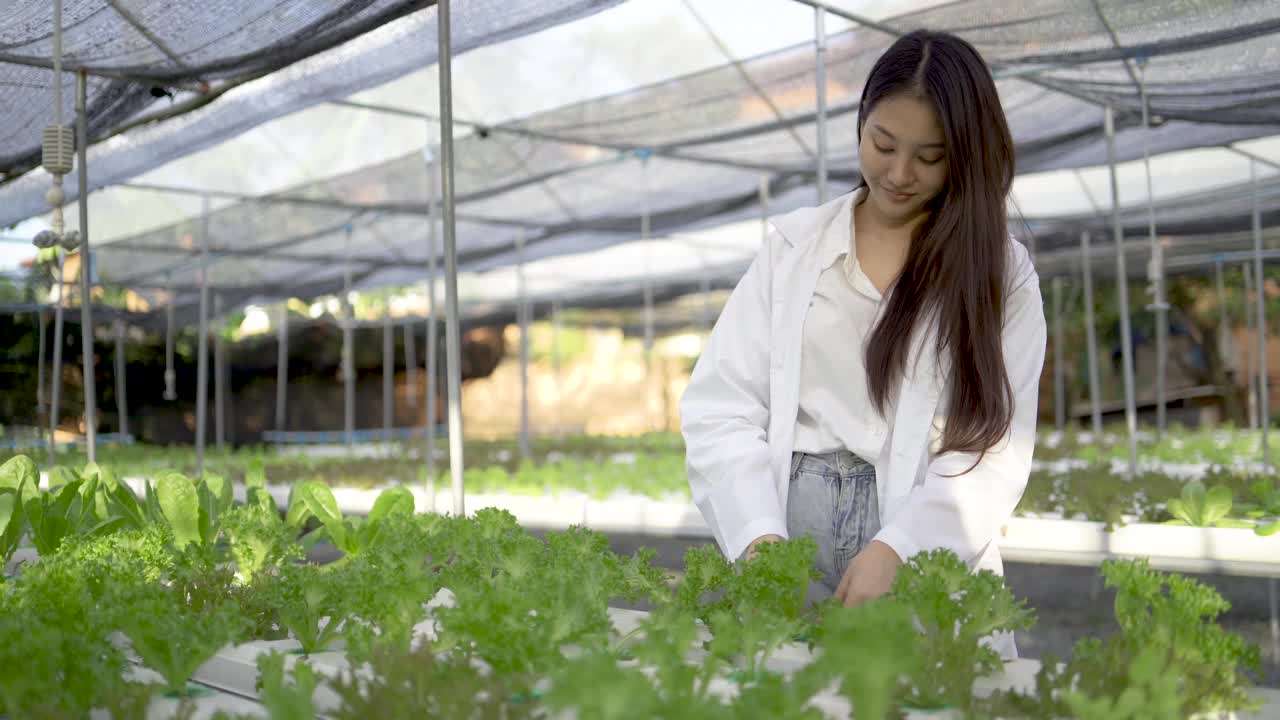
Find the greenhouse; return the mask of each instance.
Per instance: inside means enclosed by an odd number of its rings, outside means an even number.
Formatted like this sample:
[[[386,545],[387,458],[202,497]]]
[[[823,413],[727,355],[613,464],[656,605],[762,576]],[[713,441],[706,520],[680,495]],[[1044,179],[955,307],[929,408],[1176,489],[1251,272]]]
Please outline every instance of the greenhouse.
[[[930,0],[433,0],[233,0],[216,4],[147,0],[14,0],[0,7],[0,324],[6,349],[0,425],[0,718],[103,718],[1280,718],[1280,485],[1273,458],[1280,268],[1280,39],[1280,4],[1266,1]],[[862,93],[881,56],[922,27],[962,37],[989,66],[1016,155],[1006,228],[1039,277],[1045,339],[1028,481],[973,554],[935,543],[901,555],[880,597],[861,602],[817,599],[825,541],[801,534],[740,548],[723,536],[698,488],[688,396],[753,277],[791,213],[846,197],[865,181],[857,131]],[[1004,577],[978,565],[992,547]],[[776,386],[776,356],[759,361]]]

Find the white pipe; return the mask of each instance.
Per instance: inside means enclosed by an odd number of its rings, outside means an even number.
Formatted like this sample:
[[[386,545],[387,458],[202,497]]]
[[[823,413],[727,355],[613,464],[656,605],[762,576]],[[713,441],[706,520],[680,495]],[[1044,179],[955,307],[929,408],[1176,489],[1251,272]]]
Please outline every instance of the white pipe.
[[[1129,457],[1128,470],[1130,478],[1136,477],[1138,464],[1135,390],[1132,336],[1129,313],[1128,282],[1120,212],[1116,157],[1114,110],[1109,105],[1105,110],[1105,123],[1112,202],[1112,224],[1116,255],[1118,304],[1121,324],[1121,338],[1126,417],[1128,436]]]

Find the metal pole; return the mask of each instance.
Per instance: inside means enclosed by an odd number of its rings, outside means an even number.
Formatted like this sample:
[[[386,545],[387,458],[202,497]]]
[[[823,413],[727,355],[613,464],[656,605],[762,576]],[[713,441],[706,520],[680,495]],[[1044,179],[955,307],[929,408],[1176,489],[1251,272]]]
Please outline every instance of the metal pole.
[[[1091,235],[1087,231],[1081,233],[1081,246],[1083,277],[1088,369],[1091,415],[1091,426],[1096,442],[1100,442],[1102,433],[1101,392],[1099,375],[1092,275],[1091,244]]]
[[[196,428],[196,473],[198,477],[203,476],[203,466],[206,437],[207,415],[208,375],[208,312],[209,290],[208,291],[210,223],[210,198],[206,194],[202,199],[201,265],[200,280],[199,322],[197,369]]]
[[[710,297],[711,291],[710,265],[704,260],[700,280],[700,292],[702,301],[700,323],[704,331],[709,334],[713,327],[713,314]]]
[[[434,511],[436,473],[435,462],[437,415],[438,366],[438,303],[436,297],[436,275],[438,270],[436,246],[439,208],[436,197],[436,186],[439,176],[435,162],[429,159],[427,176],[428,206],[430,213],[428,219],[428,263],[427,290],[430,304],[427,322],[425,400],[428,437],[427,442],[427,490],[429,502]]]
[[[1150,141],[1149,112],[1149,101],[1145,86],[1145,62],[1139,65],[1139,87],[1142,101],[1143,151],[1147,193],[1149,235],[1151,254],[1148,275],[1153,293],[1152,304],[1148,309],[1154,311],[1156,328],[1156,374],[1157,438],[1162,439],[1167,426],[1167,409],[1166,405],[1168,306],[1165,293],[1163,247],[1157,238],[1153,189],[1149,148]]]
[[[563,395],[563,389],[561,379],[561,363],[559,347],[562,319],[562,309],[560,299],[552,300],[551,316],[552,320],[551,355],[556,391],[556,421],[557,435],[563,437],[563,417],[562,413]]]
[[[1270,469],[1269,436],[1270,415],[1269,410],[1269,392],[1266,311],[1265,305],[1266,293],[1266,285],[1262,253],[1263,247],[1259,192],[1257,180],[1257,163],[1250,159],[1252,195],[1252,223],[1255,257],[1254,261],[1256,306],[1258,347],[1259,419],[1261,431],[1262,460],[1264,468]]]
[[[1227,301],[1225,289],[1223,259],[1219,256],[1214,258],[1214,280],[1218,318],[1217,347],[1218,355],[1222,360],[1225,370],[1227,358],[1234,359],[1234,353],[1231,332],[1226,305]],[[1232,385],[1234,385],[1234,373],[1233,378]]]
[[[442,186],[446,296],[446,343],[449,410],[449,438],[454,514],[460,517],[465,515],[462,421],[461,406],[461,346],[457,288],[457,256],[454,193],[454,177],[450,17],[450,0],[440,0],[437,4],[439,92],[440,109]]]
[[[826,101],[826,58],[827,48],[825,26],[825,10],[821,7],[814,7],[815,35],[815,58],[817,158],[817,198],[820,205],[826,202],[828,167]]]
[[[289,325],[289,311],[287,299],[281,306],[278,331],[275,427],[278,432],[284,432],[287,428],[287,399],[289,346],[288,348]]]
[[[47,334],[45,318],[43,310],[38,310],[36,314],[36,320],[38,327],[38,343],[37,366],[38,375],[37,382],[36,424],[41,427],[46,419],[45,369],[45,357],[47,341]],[[39,430],[42,435],[43,430]]]
[[[1253,432],[1259,429],[1258,420],[1258,397],[1257,382],[1258,376],[1254,369],[1257,365],[1255,356],[1258,346],[1256,342],[1250,344],[1246,356],[1246,372],[1248,379],[1248,409],[1250,428]],[[1246,327],[1249,333],[1256,334],[1256,328],[1253,309],[1250,305],[1250,300],[1253,293],[1253,270],[1247,262],[1242,265],[1242,272],[1245,294],[1243,303]]]
[[[114,322],[115,338],[115,352],[116,400],[120,434],[126,438],[130,433],[127,397],[127,365],[125,353],[126,339],[126,328],[123,320],[118,318]]]
[[[1269,587],[1270,630],[1272,645],[1272,656],[1275,660],[1277,665],[1280,665],[1280,591],[1278,591],[1278,582],[1276,578],[1269,578]]]
[[[1066,407],[1063,322],[1063,305],[1062,278],[1055,276],[1052,281],[1053,342],[1054,346],[1054,394],[1055,426],[1060,433],[1065,429],[1066,421]]]
[[[87,119],[87,75],[82,69],[77,75],[77,139],[79,190],[80,247],[81,325],[85,405],[86,443],[88,462],[96,462],[96,426],[97,420],[95,364],[91,302],[91,279],[92,259],[88,218],[87,146],[88,142]]]
[[[407,389],[406,396],[409,407],[414,409],[418,407],[417,385],[416,340],[413,322],[407,320],[403,325],[406,385]]]
[[[214,332],[214,393],[215,447],[220,452],[225,450],[226,431],[225,418],[225,361],[223,332],[225,328],[225,324],[223,316],[223,300],[220,293],[214,293],[213,299],[216,328]]]
[[[57,260],[57,274],[58,296],[55,314],[55,324],[53,342],[53,357],[51,370],[50,441],[48,451],[48,464],[51,468],[55,464],[56,436],[57,429],[60,419],[62,378],[63,374],[64,318],[64,303],[66,287],[64,282],[65,262],[65,250],[59,247],[54,247]]]
[[[395,328],[389,312],[385,312],[383,322],[383,396],[382,400],[384,440],[390,440],[394,422],[394,354]]]
[[[759,181],[758,192],[759,200],[761,208],[761,230],[762,244],[769,234],[769,215],[770,195],[769,180],[768,176],[761,176]]]
[[[1105,123],[1112,202],[1113,241],[1115,245],[1117,276],[1117,289],[1121,330],[1122,359],[1129,452],[1129,478],[1135,477],[1137,473],[1137,428],[1132,337],[1129,313],[1126,261],[1123,244],[1123,229],[1121,223],[1116,158],[1114,110],[1108,105],[1105,110]]]
[[[166,367],[164,373],[165,389],[163,393],[163,398],[168,401],[177,400],[176,387],[175,354],[175,308],[174,301],[175,293],[170,288],[166,306]]]
[[[654,326],[654,297],[649,252],[649,244],[651,228],[651,213],[649,191],[648,163],[646,158],[642,163],[642,183],[643,207],[641,219],[641,237],[644,249],[644,265],[643,310],[644,338],[643,343],[645,366],[645,405],[648,406],[648,395],[652,387],[653,346],[655,337]]]
[[[517,311],[520,334],[519,359],[520,383],[520,411],[518,445],[521,459],[526,460],[530,457],[528,372],[529,354],[530,310],[527,296],[526,279],[524,269],[524,254],[526,238],[525,229],[521,228],[516,240],[517,260]]]
[[[353,331],[353,309],[350,301],[352,278],[350,258],[352,229],[349,224],[345,230],[343,275],[342,320],[342,372],[344,384],[344,424],[345,442],[349,448],[354,442],[355,372],[354,367]]]
[[[1214,259],[1214,278],[1215,290],[1218,313],[1218,324],[1219,330],[1218,334],[1219,354],[1224,360],[1231,356],[1230,327],[1227,313],[1223,261],[1220,257]]]

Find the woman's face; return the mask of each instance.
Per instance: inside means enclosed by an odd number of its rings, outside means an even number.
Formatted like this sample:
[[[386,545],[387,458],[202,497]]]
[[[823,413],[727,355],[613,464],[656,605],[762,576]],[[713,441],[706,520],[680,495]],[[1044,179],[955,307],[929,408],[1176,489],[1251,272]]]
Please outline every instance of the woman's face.
[[[862,173],[869,188],[868,200],[880,216],[892,223],[907,223],[923,213],[928,202],[942,191],[946,181],[947,163],[944,133],[936,111],[930,103],[913,95],[894,95],[881,100],[868,115],[863,126],[859,151]]]

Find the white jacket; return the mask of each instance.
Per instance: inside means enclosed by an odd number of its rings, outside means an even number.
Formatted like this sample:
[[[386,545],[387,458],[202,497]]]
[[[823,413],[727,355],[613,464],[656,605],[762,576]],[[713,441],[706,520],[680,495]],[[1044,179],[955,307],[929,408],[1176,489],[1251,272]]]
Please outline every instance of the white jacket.
[[[687,448],[687,469],[693,498],[727,557],[738,558],[752,539],[770,533],[786,537],[786,505],[798,403],[803,322],[821,270],[846,248],[824,247],[823,230],[839,212],[844,196],[815,208],[802,208],[777,218],[761,250],[730,297],[695,368],[680,405],[682,430]],[[1003,573],[996,537],[1022,497],[1030,471],[1036,430],[1039,384],[1045,354],[1046,330],[1038,279],[1024,246],[1010,239],[1010,283],[1003,334],[1005,362],[1014,397],[1011,430],[970,473],[948,479],[974,465],[974,453],[935,454],[945,418],[939,405],[949,360],[938,363],[934,338],[917,328],[886,441],[875,464],[882,529],[875,538],[891,547],[903,558],[940,547],[954,551],[972,567]]]

